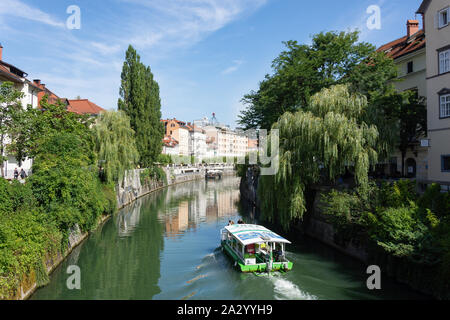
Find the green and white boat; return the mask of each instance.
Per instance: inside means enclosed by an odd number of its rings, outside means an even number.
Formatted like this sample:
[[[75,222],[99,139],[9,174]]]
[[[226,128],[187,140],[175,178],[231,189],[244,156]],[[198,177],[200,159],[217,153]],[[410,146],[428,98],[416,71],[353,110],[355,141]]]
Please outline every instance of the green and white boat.
[[[223,250],[235,261],[235,266],[243,272],[260,272],[283,271],[288,271],[292,269],[293,263],[286,259],[285,254],[285,245],[292,243],[263,226],[247,224],[235,224],[226,227],[221,230],[221,243]]]

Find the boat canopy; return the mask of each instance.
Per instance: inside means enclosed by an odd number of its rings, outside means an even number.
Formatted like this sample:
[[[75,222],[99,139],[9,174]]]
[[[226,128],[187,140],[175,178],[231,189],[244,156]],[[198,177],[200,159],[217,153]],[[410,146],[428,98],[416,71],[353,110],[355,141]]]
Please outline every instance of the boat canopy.
[[[272,242],[281,243],[285,243],[290,244],[291,242],[287,240],[263,226],[246,224],[235,224],[224,228],[230,233],[237,239],[245,246],[256,243]]]

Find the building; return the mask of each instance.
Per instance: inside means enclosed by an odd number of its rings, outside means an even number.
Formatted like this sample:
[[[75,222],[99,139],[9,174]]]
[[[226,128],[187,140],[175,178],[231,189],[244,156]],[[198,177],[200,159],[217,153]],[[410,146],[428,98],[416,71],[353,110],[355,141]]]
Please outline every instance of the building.
[[[449,190],[450,182],[450,0],[424,0],[417,12],[423,16],[425,33],[427,40],[426,50],[427,98],[428,138],[428,163],[429,165],[428,176],[428,182],[437,182],[444,186],[445,190]]]
[[[71,100],[64,98],[60,98],[46,87],[38,78],[32,82],[27,79],[28,74],[17,67],[4,61],[3,60],[3,47],[0,43],[0,83],[7,81],[12,82],[17,90],[21,91],[23,94],[21,101],[22,106],[25,107],[29,105],[35,108],[41,108],[42,99],[46,96],[50,104],[55,104],[59,101],[66,105],[68,111],[80,114],[87,114],[92,116],[96,116],[96,115],[105,110],[87,99]],[[21,163],[18,163],[14,157],[10,155],[6,155],[6,151],[2,150],[3,156],[7,156],[8,160],[1,164],[1,169],[7,179],[13,178],[13,173],[15,168],[23,168],[29,175],[32,165],[32,159],[27,159]],[[3,137],[3,142],[8,143],[8,137]]]
[[[92,116],[96,116],[98,115],[105,110],[87,99],[80,99],[70,100],[66,99],[64,100],[68,101],[67,109],[69,112],[73,112],[79,114]]]
[[[247,154],[248,150],[248,137],[241,132],[236,131],[224,126],[211,126],[211,125],[204,128],[207,138],[207,151],[208,157],[243,157]]]
[[[173,138],[174,137],[168,136],[166,135],[163,139],[163,145],[162,154],[171,155],[179,155],[179,145],[178,141]]]
[[[406,24],[406,36],[395,40],[380,47],[377,51],[381,52],[385,52],[387,56],[393,59],[398,68],[398,76],[401,81],[395,83],[395,88],[399,91],[413,90],[417,92],[418,96],[427,97],[426,62],[426,40],[424,30],[419,30],[419,21],[415,20],[408,20]],[[405,176],[412,178],[416,178],[423,181],[427,179],[428,173],[428,148],[421,146],[420,140],[411,143],[405,156],[404,160]],[[392,156],[389,162],[389,167],[386,173],[392,176],[397,176],[401,174],[402,166],[402,157],[401,153],[398,149]]]
[[[39,95],[43,90],[37,86],[26,78],[28,74],[17,67],[4,61],[3,58],[3,47],[0,43],[0,84],[7,81],[13,83],[16,89],[23,93],[23,98],[20,100],[23,107],[29,105],[37,109],[39,102]],[[13,173],[15,168],[23,168],[28,174],[32,166],[32,159],[27,159],[19,164],[13,156],[6,154],[6,150],[1,150],[3,156],[7,157],[7,160],[1,164],[1,174],[3,174],[5,178],[13,178]],[[7,137],[0,137],[3,141],[2,145],[8,144],[9,138]]]
[[[182,126],[186,126],[186,122],[180,121],[174,118],[174,119],[161,120],[164,124],[165,135],[168,136],[169,136],[173,135],[176,130],[180,127]]]
[[[254,152],[258,152],[259,142],[258,144],[258,139],[256,138],[249,137],[248,140],[248,151],[249,153]]]
[[[189,154],[194,157],[197,161],[201,162],[202,160],[206,158],[207,152],[207,144],[206,142],[207,138],[206,133],[203,129],[195,125],[188,123],[187,127],[189,128],[189,135],[190,133],[189,142]]]
[[[44,96],[47,96],[47,102],[50,104],[54,104],[58,103],[59,100],[67,106],[69,103],[67,99],[62,99],[60,98],[46,87],[46,85],[42,83],[40,79],[36,79],[32,81],[34,82],[33,83],[42,90],[38,94],[38,107],[41,108],[41,103]]]

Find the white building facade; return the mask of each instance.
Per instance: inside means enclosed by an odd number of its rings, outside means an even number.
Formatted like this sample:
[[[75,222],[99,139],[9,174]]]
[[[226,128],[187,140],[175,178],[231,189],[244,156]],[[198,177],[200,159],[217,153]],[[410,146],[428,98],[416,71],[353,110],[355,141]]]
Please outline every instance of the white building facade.
[[[29,104],[34,108],[38,108],[38,93],[42,90],[31,82],[26,79],[27,74],[16,67],[3,61],[3,48],[0,43],[0,84],[4,82],[12,82],[17,90],[18,90],[24,94],[20,102],[25,109]],[[2,156],[7,157],[7,161],[1,163],[1,174],[3,174],[5,178],[12,180],[15,168],[19,170],[23,168],[28,175],[31,172],[32,164],[32,159],[27,159],[20,164],[12,155],[7,154],[7,150],[3,150]],[[7,145],[11,140],[7,137],[3,137],[3,145]]]

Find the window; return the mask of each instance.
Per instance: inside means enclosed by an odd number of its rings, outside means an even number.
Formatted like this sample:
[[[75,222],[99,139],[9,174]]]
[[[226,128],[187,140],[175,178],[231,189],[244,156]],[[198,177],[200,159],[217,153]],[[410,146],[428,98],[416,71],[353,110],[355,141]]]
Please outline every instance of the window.
[[[450,155],[442,155],[441,158],[441,166],[442,172],[450,172]]]
[[[446,50],[439,53],[439,72],[440,74],[448,72],[450,72],[450,50]]]
[[[450,117],[450,94],[445,94],[447,95],[441,95],[440,98],[440,118],[445,118]]]
[[[414,71],[413,68],[414,70],[413,65],[413,61],[411,61],[407,63],[407,72],[408,74],[413,72]]]
[[[446,27],[449,23],[450,8],[448,8],[441,10],[438,14],[438,27],[441,28]]]

